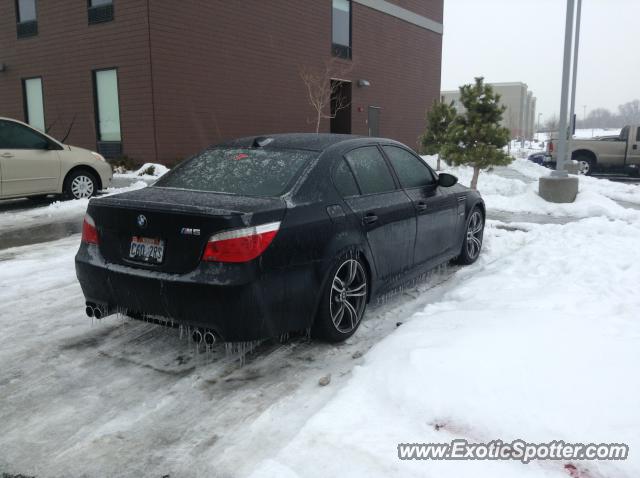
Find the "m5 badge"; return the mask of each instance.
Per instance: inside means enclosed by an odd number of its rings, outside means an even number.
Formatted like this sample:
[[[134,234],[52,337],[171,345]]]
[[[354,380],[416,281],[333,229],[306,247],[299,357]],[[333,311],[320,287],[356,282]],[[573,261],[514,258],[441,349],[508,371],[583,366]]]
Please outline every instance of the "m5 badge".
[[[201,232],[200,229],[188,228],[182,228],[181,230],[181,234],[184,235],[200,236]]]

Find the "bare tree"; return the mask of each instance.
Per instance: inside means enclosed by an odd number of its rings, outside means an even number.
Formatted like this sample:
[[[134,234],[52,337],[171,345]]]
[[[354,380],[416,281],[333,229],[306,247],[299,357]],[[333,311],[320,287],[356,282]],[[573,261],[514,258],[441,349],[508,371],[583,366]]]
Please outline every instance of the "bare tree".
[[[636,100],[623,104],[619,106],[619,115],[621,118],[620,124],[624,125],[635,124],[640,124],[640,100]]]
[[[328,119],[335,118],[337,112],[350,106],[349,99],[340,94],[340,80],[346,77],[352,67],[339,62],[334,58],[324,62],[323,66],[319,68],[305,66],[300,68],[300,76],[305,85],[307,91],[308,101],[314,110],[315,116],[314,120],[316,133],[319,133],[322,119]]]

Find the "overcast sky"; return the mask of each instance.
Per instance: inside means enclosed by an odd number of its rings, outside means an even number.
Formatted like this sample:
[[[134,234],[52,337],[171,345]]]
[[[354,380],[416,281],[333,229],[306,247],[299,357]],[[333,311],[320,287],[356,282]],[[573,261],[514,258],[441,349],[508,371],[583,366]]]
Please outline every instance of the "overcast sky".
[[[566,0],[444,0],[444,24],[442,90],[455,89],[462,84],[471,82],[475,76],[484,76],[487,82],[512,82],[521,81],[527,84],[537,98],[537,111],[543,113],[542,121],[559,111],[566,5]],[[587,112],[600,106],[616,111],[618,105],[634,99],[640,99],[640,0],[583,0],[576,108],[579,119],[583,114],[583,105],[587,105]]]

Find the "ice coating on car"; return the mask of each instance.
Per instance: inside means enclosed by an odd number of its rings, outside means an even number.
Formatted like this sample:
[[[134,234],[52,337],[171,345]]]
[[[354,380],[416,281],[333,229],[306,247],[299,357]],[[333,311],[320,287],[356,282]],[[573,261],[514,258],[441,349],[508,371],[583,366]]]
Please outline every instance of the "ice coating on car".
[[[214,148],[205,151],[165,176],[155,184],[159,187],[225,193],[248,196],[271,197],[282,195],[304,165],[317,156],[315,152],[298,150],[218,148]]]

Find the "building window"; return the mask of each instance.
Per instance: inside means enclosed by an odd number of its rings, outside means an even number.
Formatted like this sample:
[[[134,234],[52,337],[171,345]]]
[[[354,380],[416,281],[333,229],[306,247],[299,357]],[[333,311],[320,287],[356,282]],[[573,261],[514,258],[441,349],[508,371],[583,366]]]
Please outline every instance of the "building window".
[[[107,22],[112,21],[114,17],[114,13],[113,0],[88,0],[88,20],[89,24],[94,24]]]
[[[333,0],[332,19],[332,47],[333,55],[342,58],[351,58],[351,0]]]
[[[44,106],[43,97],[42,78],[32,78],[23,80],[23,94],[25,114],[25,121],[33,127],[45,133],[46,126],[45,125]]]
[[[17,14],[17,34],[18,38],[34,36],[38,34],[36,0],[16,0]]]
[[[94,71],[94,80],[96,119],[96,123],[99,143],[121,143],[120,115],[117,69],[109,69]]]

